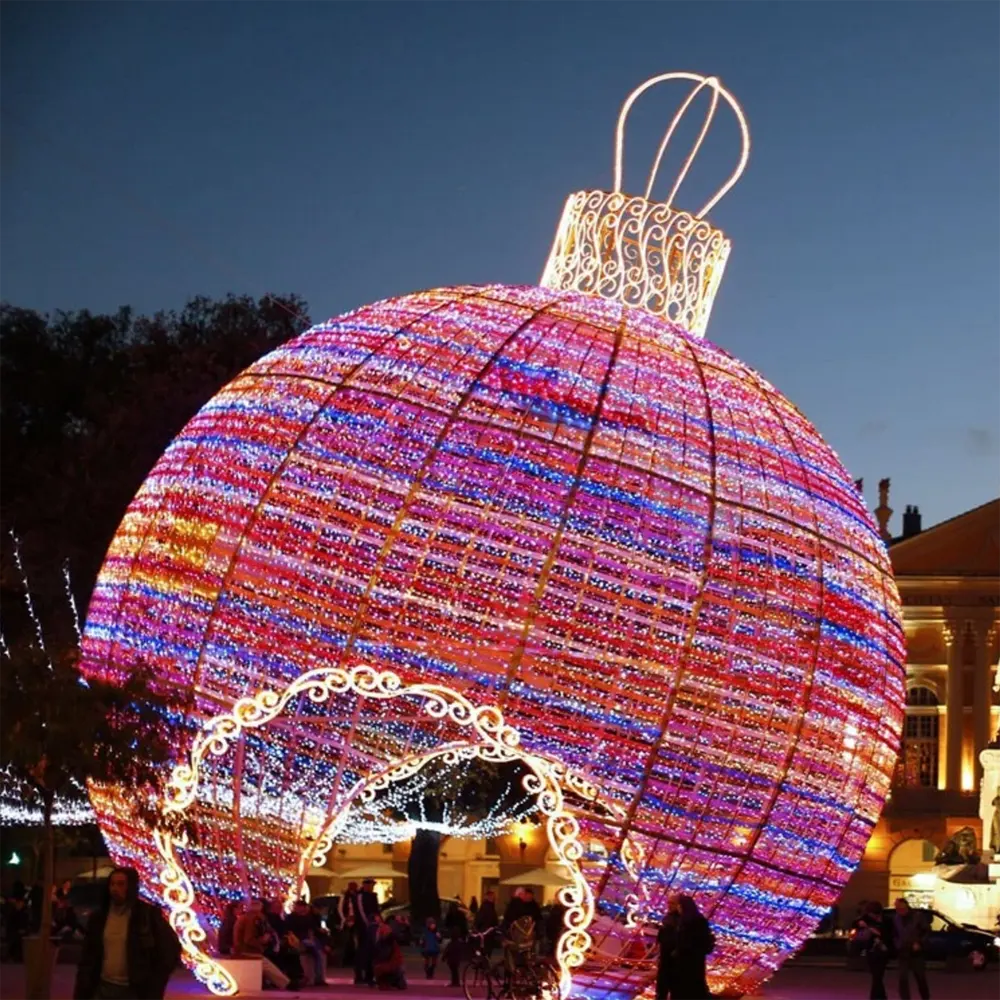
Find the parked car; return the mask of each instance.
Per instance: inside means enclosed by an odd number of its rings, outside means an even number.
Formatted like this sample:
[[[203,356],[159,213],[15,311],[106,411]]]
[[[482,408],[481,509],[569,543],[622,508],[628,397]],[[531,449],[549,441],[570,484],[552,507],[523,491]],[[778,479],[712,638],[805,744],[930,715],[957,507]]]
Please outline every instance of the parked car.
[[[933,909],[923,909],[915,911],[923,916],[929,928],[925,949],[925,958],[929,961],[942,962],[949,968],[982,971],[986,966],[1000,962],[1000,938],[995,933],[971,924],[964,924]],[[851,931],[848,964],[853,967],[860,967],[859,951],[854,942],[855,932]],[[883,912],[883,919],[890,927],[895,915],[893,908],[886,908]],[[890,959],[895,959],[895,942],[887,942],[890,946]]]

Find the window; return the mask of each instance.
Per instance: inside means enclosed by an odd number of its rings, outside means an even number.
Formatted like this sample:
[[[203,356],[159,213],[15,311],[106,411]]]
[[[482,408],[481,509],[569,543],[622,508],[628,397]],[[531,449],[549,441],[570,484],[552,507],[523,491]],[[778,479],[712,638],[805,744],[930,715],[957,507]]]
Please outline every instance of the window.
[[[924,685],[916,685],[908,690],[902,755],[903,769],[903,785],[910,787],[937,788],[938,784],[939,730],[938,697],[932,689]]]
[[[940,704],[936,693],[930,688],[924,685],[918,685],[909,689],[907,693],[907,707],[936,707]]]

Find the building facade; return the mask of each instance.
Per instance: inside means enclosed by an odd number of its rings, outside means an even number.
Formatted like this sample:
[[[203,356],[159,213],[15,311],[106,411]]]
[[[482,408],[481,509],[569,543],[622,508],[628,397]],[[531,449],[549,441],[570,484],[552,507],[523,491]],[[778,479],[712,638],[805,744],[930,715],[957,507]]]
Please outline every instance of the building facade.
[[[891,795],[858,869],[841,898],[842,919],[851,915],[860,900],[889,901],[904,894],[917,904],[928,905],[935,882],[932,872],[935,856],[957,835],[965,843],[970,828],[980,849],[984,835],[979,815],[980,753],[996,734],[1000,723],[996,683],[1000,605],[1000,498],[922,531],[918,509],[907,507],[901,536],[886,538],[902,603],[907,649],[907,702],[904,738]],[[889,534],[888,481],[882,481],[876,514],[885,537]]]

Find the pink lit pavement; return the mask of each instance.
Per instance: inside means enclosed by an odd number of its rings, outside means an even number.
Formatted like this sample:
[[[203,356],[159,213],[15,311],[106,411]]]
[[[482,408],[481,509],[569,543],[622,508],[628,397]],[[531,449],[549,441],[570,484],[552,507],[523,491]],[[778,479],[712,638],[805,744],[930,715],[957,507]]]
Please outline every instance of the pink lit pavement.
[[[868,977],[864,973],[849,971],[841,966],[811,966],[792,964],[784,968],[754,996],[766,1000],[861,1000],[868,996]],[[949,973],[931,968],[928,973],[933,1000],[996,1000],[998,993],[998,976],[996,966],[981,973]],[[297,997],[306,1000],[324,997],[333,1000],[360,1000],[386,995],[366,987],[355,987],[346,970],[334,969],[331,973],[326,987],[310,987],[295,992],[272,990],[252,995],[251,1000],[290,1000]],[[448,987],[446,975],[439,974],[436,980],[428,982],[411,958],[407,963],[410,974],[409,989],[402,995],[411,1000],[442,1000],[446,998],[464,998],[463,990]],[[0,967],[0,997],[4,1000],[24,1000],[24,966],[6,964]],[[186,1000],[197,997],[209,998],[211,994],[187,973],[180,973],[172,979],[166,995],[168,1000]],[[51,1000],[71,1000],[75,970],[72,966],[58,965],[56,971]],[[890,968],[886,980],[890,997],[898,996],[894,968]]]

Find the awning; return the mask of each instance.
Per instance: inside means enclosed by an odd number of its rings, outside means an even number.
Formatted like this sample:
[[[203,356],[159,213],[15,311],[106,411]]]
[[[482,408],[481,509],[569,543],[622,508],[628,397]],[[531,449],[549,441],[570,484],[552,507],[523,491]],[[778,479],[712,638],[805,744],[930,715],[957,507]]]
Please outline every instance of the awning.
[[[553,887],[561,887],[571,884],[572,880],[562,867],[553,869],[543,868],[538,868],[501,880],[500,885],[514,885]]]
[[[365,878],[382,879],[402,878],[407,879],[408,875],[383,862],[373,862],[369,864],[356,866],[350,869],[336,873],[338,878],[346,880],[360,880]]]

